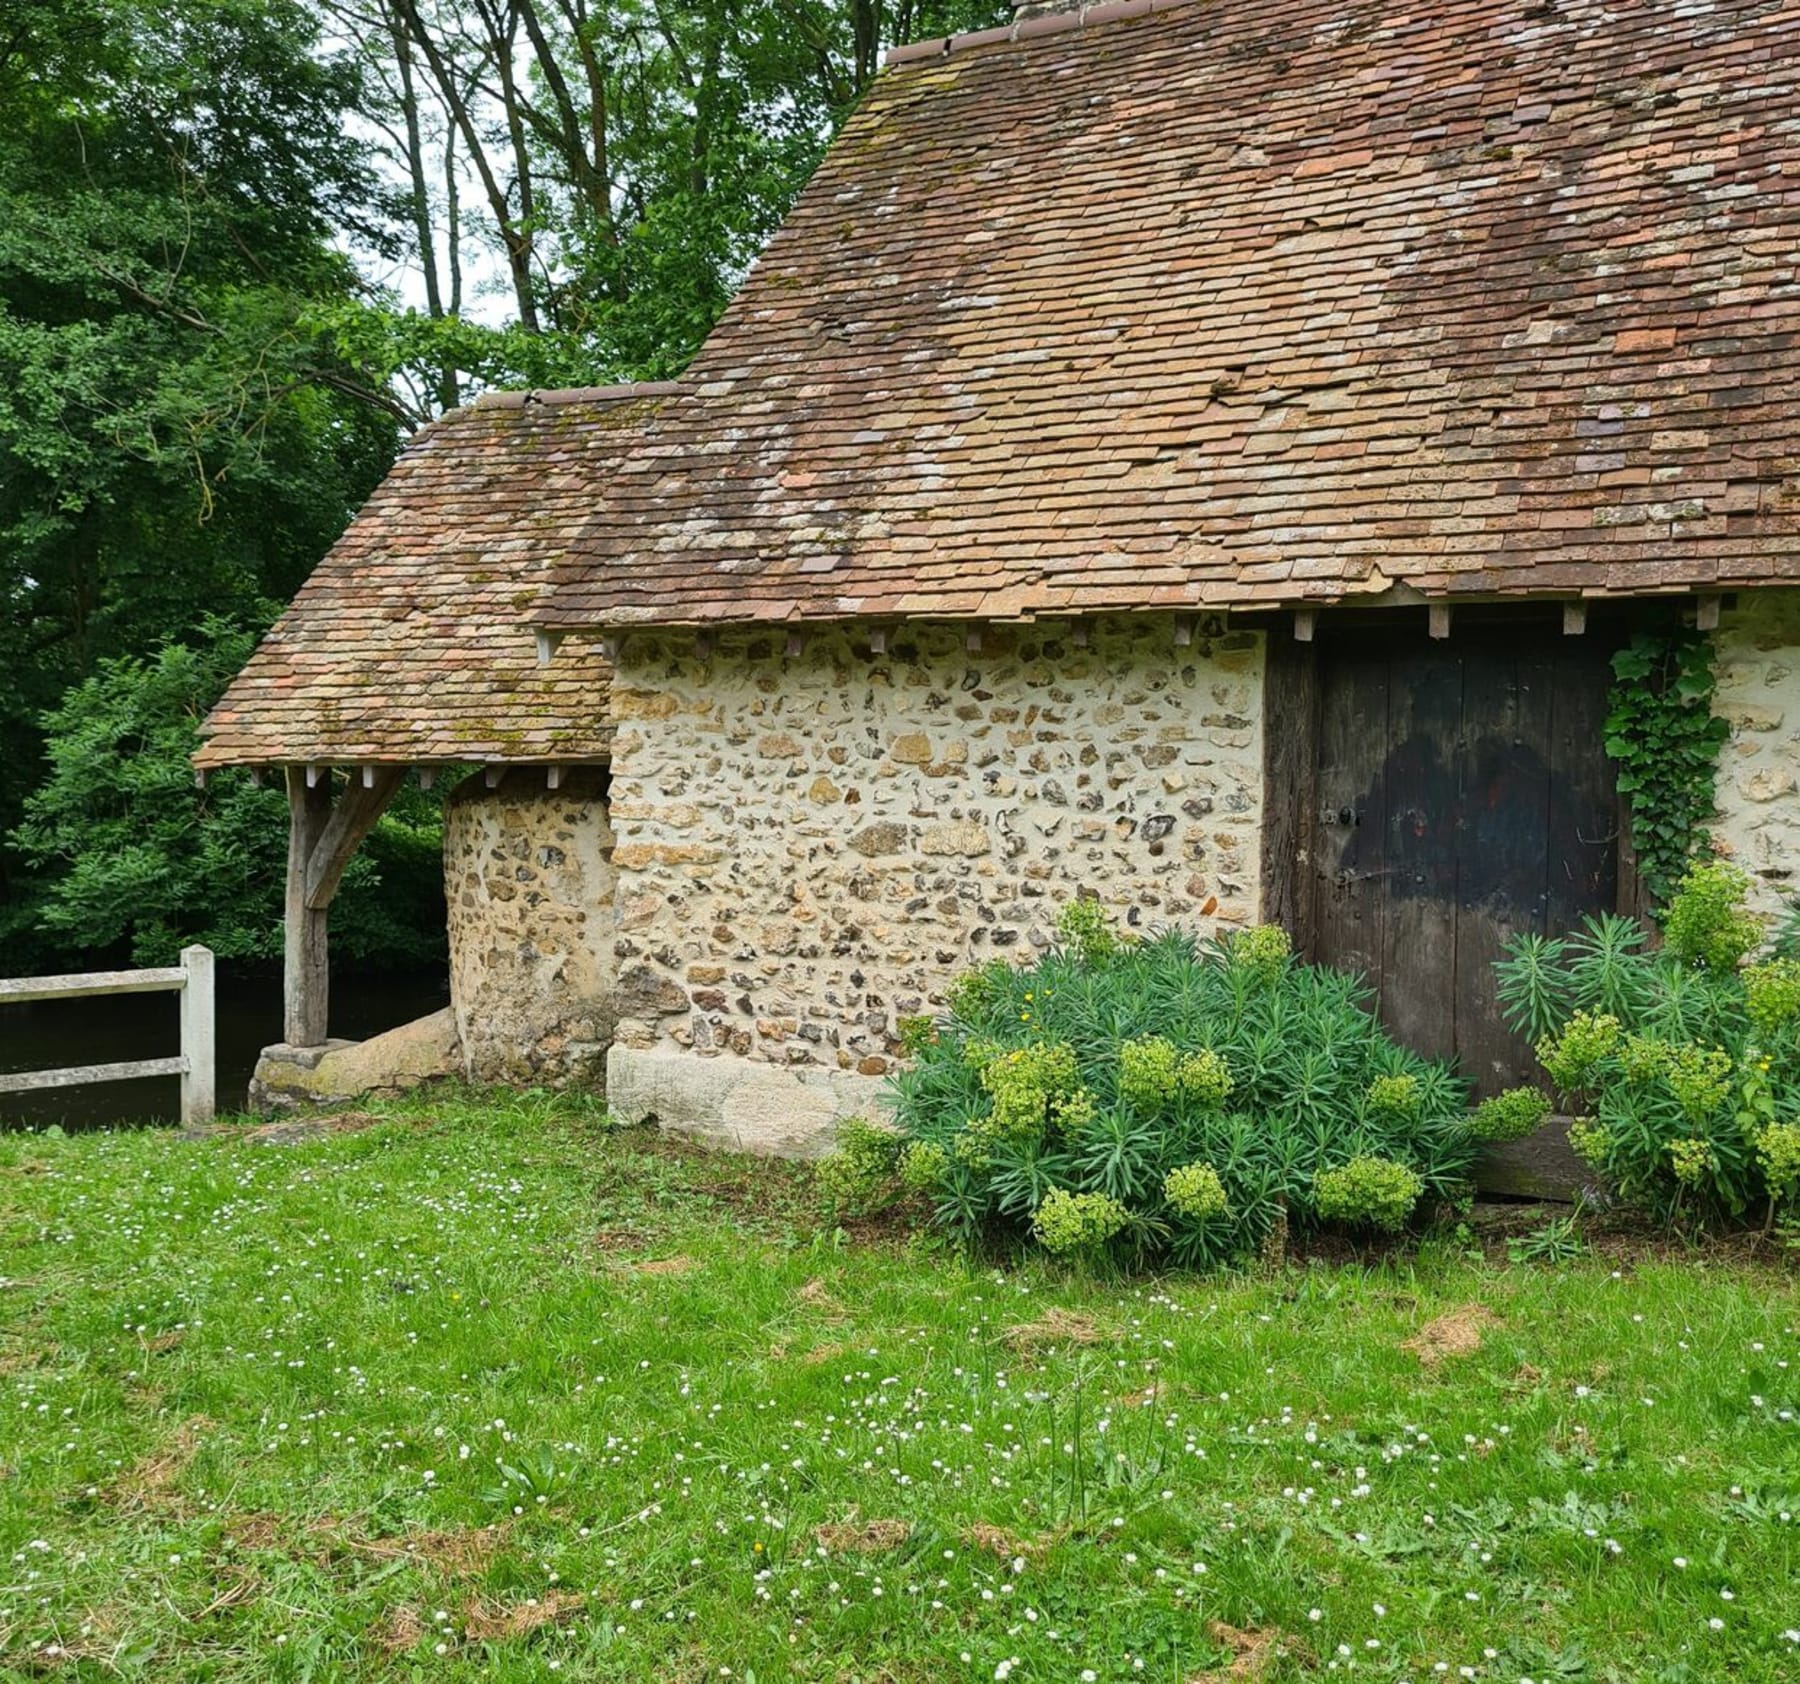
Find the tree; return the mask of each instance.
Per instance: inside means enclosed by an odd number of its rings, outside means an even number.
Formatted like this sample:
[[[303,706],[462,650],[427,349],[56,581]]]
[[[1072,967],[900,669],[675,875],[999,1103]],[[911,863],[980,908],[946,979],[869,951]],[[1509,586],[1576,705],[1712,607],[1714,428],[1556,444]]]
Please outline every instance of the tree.
[[[33,919],[65,948],[81,951],[124,949],[139,964],[169,964],[185,942],[199,940],[227,958],[279,958],[287,840],[286,797],[279,783],[258,789],[242,771],[217,774],[199,789],[190,766],[202,717],[252,651],[257,633],[249,627],[208,616],[190,641],[168,643],[151,656],[106,659],[46,719],[49,774],[30,798],[13,842],[34,876]],[[339,953],[374,964],[416,964],[442,958],[445,946],[439,806],[415,788],[404,788],[348,868],[337,904]]]
[[[367,296],[337,237],[395,250],[382,195],[345,118],[363,97],[355,66],[320,55],[312,16],[290,0],[17,0],[0,28],[0,833],[11,827],[42,768],[39,715],[103,661],[193,631],[205,615],[291,594],[388,466],[409,413],[391,389],[345,358],[332,322]],[[16,929],[26,881],[0,861],[0,886]]]

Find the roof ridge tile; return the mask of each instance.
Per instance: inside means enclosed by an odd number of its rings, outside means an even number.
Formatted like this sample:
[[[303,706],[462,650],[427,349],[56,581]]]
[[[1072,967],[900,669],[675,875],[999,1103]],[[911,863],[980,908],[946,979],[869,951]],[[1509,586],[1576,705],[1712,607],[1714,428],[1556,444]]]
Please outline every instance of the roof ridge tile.
[[[884,67],[893,67],[941,57],[966,49],[1020,42],[1110,23],[1131,20],[1195,3],[1195,0],[1099,0],[1093,5],[1075,5],[1016,18],[1012,23],[945,37],[932,37],[889,49],[884,58]]]

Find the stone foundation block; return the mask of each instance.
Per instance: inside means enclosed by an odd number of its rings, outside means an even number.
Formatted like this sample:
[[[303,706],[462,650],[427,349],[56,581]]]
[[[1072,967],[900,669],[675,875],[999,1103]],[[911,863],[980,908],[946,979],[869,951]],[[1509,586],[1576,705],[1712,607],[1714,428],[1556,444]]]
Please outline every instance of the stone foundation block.
[[[463,1075],[464,1059],[452,1009],[447,1008],[362,1042],[334,1040],[321,1047],[297,1048],[279,1044],[263,1049],[249,1087],[248,1109],[259,1114],[340,1107],[368,1097],[393,1095],[437,1078]]]
[[[887,1115],[884,1081],[846,1072],[817,1069],[793,1070],[731,1057],[706,1058],[665,1050],[646,1050],[615,1045],[607,1057],[607,1093],[612,1112],[630,1123],[649,1122],[726,1149],[796,1159],[818,1158],[830,1150],[838,1121],[855,1114],[879,1121]]]

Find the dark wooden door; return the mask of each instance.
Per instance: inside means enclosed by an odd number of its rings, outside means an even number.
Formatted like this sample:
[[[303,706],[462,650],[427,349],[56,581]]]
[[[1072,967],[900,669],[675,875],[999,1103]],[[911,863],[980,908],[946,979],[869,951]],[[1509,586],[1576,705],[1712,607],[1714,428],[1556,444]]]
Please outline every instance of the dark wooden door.
[[[1378,993],[1380,1016],[1399,1040],[1426,1054],[1455,1057],[1482,1096],[1536,1076],[1529,1048],[1506,1031],[1497,1006],[1492,966],[1506,937],[1519,931],[1555,933],[1571,928],[1583,913],[1614,909],[1618,861],[1614,773],[1603,750],[1610,647],[1600,639],[1499,623],[1431,641],[1420,628],[1400,634],[1348,628],[1320,646],[1310,882],[1311,906],[1301,909],[1315,959],[1363,973]]]

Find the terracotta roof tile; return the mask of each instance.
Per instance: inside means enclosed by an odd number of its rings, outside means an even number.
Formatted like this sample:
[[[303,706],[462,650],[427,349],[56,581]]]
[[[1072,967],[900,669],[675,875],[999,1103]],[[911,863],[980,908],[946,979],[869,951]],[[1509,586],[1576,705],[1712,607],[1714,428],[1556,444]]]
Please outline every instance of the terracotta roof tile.
[[[668,386],[486,397],[422,430],[256,651],[205,723],[198,766],[323,762],[578,761],[606,756],[611,732],[604,719],[610,670],[596,648],[569,644],[541,668],[526,621],[547,590],[549,573]]]
[[[1071,613],[1121,602],[1257,606],[1383,590],[1639,592],[1800,579],[1800,395],[1800,5],[1793,0],[1557,0],[1287,0],[1235,7],[1126,1],[901,51],[850,123],[670,402],[660,406],[573,544],[542,620],[553,626],[893,614]]]

